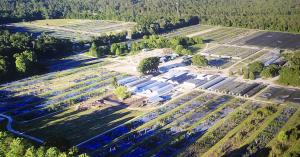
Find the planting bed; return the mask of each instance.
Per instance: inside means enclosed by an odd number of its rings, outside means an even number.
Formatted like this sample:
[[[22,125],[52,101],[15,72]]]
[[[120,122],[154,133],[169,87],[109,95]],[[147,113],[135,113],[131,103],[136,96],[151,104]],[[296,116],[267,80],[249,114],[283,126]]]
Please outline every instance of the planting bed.
[[[53,20],[40,20],[31,22],[15,23],[7,26],[14,31],[19,32],[29,32],[36,36],[40,35],[42,31],[43,32],[59,38],[77,40],[90,40],[92,36],[98,36],[129,31],[135,26],[135,23],[128,22],[114,21],[89,20],[62,19],[57,19]]]
[[[243,59],[247,57],[252,54],[253,54],[259,50],[260,49],[248,48],[232,46],[227,46],[219,45],[221,46],[217,46],[217,47],[210,50],[208,50],[204,52],[201,53],[206,56],[210,56],[224,58],[241,59]]]
[[[242,123],[237,127],[230,132],[220,141],[213,147],[207,152],[202,156],[222,156],[227,153],[233,151],[241,146],[245,141],[248,138],[254,133],[258,130],[258,128],[262,125],[277,111],[277,107],[272,105],[271,106],[267,106],[263,108],[261,108],[257,110]]]
[[[193,111],[188,113],[184,116],[178,118],[169,124],[165,126],[153,135],[141,141],[134,147],[126,150],[127,154],[126,152],[124,156],[133,156],[137,155],[142,156],[149,156],[155,154],[156,150],[157,151],[161,149],[163,144],[165,146],[163,147],[168,149],[167,144],[168,143],[173,141],[174,136],[178,136],[186,132],[188,128],[192,127],[195,123],[202,119],[202,118],[216,109],[220,106],[227,102],[230,98],[227,96],[222,96],[205,104],[199,108]],[[199,103],[197,100],[192,102],[192,104]],[[139,152],[139,150],[143,150],[143,152]]]
[[[294,49],[292,50],[300,49],[300,35],[298,34],[283,33],[277,32],[267,32],[261,31],[245,37],[241,39],[230,43],[230,44],[239,45],[250,45],[262,47],[276,48],[285,49]]]
[[[195,33],[208,30],[212,28],[213,28],[215,27],[204,25],[195,25],[193,26],[192,26],[181,28],[169,33],[163,34],[163,36],[170,38],[178,36],[185,36]]]
[[[261,104],[251,103],[243,107],[230,114],[229,116],[208,130],[208,132],[201,137],[194,143],[186,149],[181,153],[181,156],[198,156],[204,153],[211,147],[214,145],[225,136],[226,136],[227,133],[233,129],[238,125],[250,115],[253,113],[253,110],[257,109],[261,106],[259,105]]]
[[[205,34],[200,34],[199,36],[204,38],[207,42],[214,42],[222,44],[230,42],[236,38],[247,34],[254,31],[254,30],[245,29],[237,28],[222,27],[219,29],[217,29],[211,32],[203,33]]]
[[[102,147],[112,142],[114,139],[119,138],[127,133],[133,131],[137,128],[146,123],[168,112],[177,108],[181,105],[197,97],[202,93],[198,91],[194,91],[186,95],[180,97],[168,103],[163,107],[154,111],[148,113],[135,119],[132,121],[123,125],[113,129],[108,132],[99,135],[78,145],[79,151],[84,152],[91,152],[101,148]]]
[[[210,90],[223,93],[228,94],[239,96],[250,97],[254,95],[266,87],[266,85],[258,83],[250,83],[234,81],[233,79],[227,78],[227,79],[207,89]]]
[[[274,119],[273,119],[263,131],[259,133],[257,137],[250,143],[243,147],[238,151],[234,152],[237,154],[239,153],[246,157],[251,156],[255,156],[260,154],[268,143],[269,142],[272,140],[279,131],[281,128],[297,110],[297,109],[289,107],[285,107],[281,113]]]
[[[273,101],[277,103],[290,102],[298,104],[300,103],[300,91],[299,89],[285,88],[272,86],[270,87],[269,87],[262,93],[257,97],[260,99],[265,100],[269,100]]]
[[[207,106],[212,108],[210,109],[215,109],[219,105],[225,102],[230,98],[226,97],[221,97],[216,100],[217,103],[205,104],[210,100],[216,95],[207,94],[209,95],[204,95],[197,98],[187,103],[181,105],[178,109],[172,110],[148,123],[140,127],[131,134],[125,136],[125,139],[116,141],[109,147],[108,147],[106,151],[113,149],[115,151],[110,151],[110,153],[103,153],[103,151],[97,151],[99,152],[94,154],[104,156],[109,156],[113,154],[125,153],[121,151],[130,152],[128,156],[135,154],[140,149],[144,149],[143,153],[139,152],[138,154],[142,155],[148,152],[152,147],[143,147],[142,142],[148,141],[147,145],[150,145],[149,141],[154,138],[158,137],[162,137],[163,134],[165,139],[171,136],[172,133],[176,134],[176,132],[181,132],[181,129],[178,123],[185,123],[186,127],[193,124],[193,121],[187,122],[189,121],[182,121],[189,116],[186,115],[190,115],[194,113],[199,113],[193,115],[194,120],[197,121],[197,118],[200,118],[206,114],[201,111]],[[156,143],[160,141],[155,140]],[[128,141],[128,138],[132,140]]]

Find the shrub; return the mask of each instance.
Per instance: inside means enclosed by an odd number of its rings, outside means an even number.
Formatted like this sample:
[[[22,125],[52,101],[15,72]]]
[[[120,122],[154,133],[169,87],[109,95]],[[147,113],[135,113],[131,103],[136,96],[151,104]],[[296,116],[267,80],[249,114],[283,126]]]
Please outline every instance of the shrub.
[[[114,93],[117,98],[121,100],[123,100],[130,97],[131,95],[131,94],[126,87],[122,86],[120,86],[116,88],[113,93]]]

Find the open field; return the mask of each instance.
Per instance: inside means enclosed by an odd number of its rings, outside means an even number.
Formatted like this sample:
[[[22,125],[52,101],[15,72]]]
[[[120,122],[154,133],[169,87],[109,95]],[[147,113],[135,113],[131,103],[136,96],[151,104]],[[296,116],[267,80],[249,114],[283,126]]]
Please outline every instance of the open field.
[[[15,23],[7,25],[14,31],[19,32],[27,32],[32,33],[36,36],[43,32],[59,38],[65,38],[75,40],[90,40],[94,36],[98,36],[117,33],[130,31],[135,25],[135,23],[115,21],[86,20],[65,19],[56,19],[52,20],[40,20],[31,22]]]
[[[293,34],[277,32],[270,32],[260,31],[262,32],[258,32],[240,39],[236,41],[231,42],[230,44],[239,45],[248,45],[262,47],[275,48],[286,49],[290,49],[295,50],[300,49],[300,35],[298,34]]]

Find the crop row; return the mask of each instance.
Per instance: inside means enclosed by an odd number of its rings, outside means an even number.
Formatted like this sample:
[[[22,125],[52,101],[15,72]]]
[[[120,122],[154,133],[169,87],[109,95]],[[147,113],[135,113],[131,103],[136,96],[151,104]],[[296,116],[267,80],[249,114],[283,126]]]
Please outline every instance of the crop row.
[[[181,154],[181,156],[197,156],[204,153],[205,152],[214,145],[220,140],[230,131],[236,127],[238,125],[250,115],[252,114],[253,110],[254,110],[260,107],[260,104],[253,103],[249,104],[248,104],[240,109],[237,110],[230,115],[222,121],[217,124],[207,132],[204,136],[199,139],[184,151]]]
[[[5,86],[0,89],[0,90],[7,91],[19,91],[24,89],[22,88],[27,88],[32,85],[36,85],[37,83],[41,83],[46,81],[51,80],[69,75],[77,73],[81,71],[84,71],[88,69],[95,68],[100,68],[98,67],[106,64],[106,62],[102,62],[104,63],[89,65],[90,66],[85,66],[73,69],[70,69],[58,72],[53,72],[42,75],[36,76],[31,77],[17,81],[16,81],[2,85]]]
[[[203,155],[206,156],[223,156],[223,155],[236,149],[242,145],[245,141],[248,138],[255,132],[256,132],[259,127],[268,119],[277,112],[277,107],[272,105],[273,106],[267,106],[263,108],[258,109],[241,124],[232,131],[221,141],[205,154]]]
[[[115,154],[120,153],[120,152],[129,150],[134,147],[140,142],[150,137],[161,129],[162,129],[166,126],[187,115],[192,112],[196,112],[199,110],[203,110],[205,106],[204,105],[216,95],[207,94],[200,96],[193,100],[181,105],[180,107],[165,114],[164,114],[150,122],[147,123],[136,130],[128,134],[117,141],[106,147],[106,149],[102,150],[102,149],[94,153],[96,157],[97,156],[110,156],[111,154]],[[226,100],[221,99],[224,101]]]
[[[223,118],[230,114],[231,112],[245,103],[245,101],[240,99],[236,99],[227,103],[223,106],[209,114],[202,120],[201,120],[197,122],[189,128],[186,129],[186,131],[174,136],[162,146],[158,147],[155,151],[151,152],[156,155],[153,156],[173,156],[178,153],[184,148],[185,148],[199,138],[210,128],[217,123]]]
[[[26,111],[27,109],[34,108],[39,108],[68,99],[68,98],[73,97],[82,92],[86,92],[91,88],[96,88],[98,84],[104,81],[109,79],[111,76],[115,76],[117,74],[107,74],[106,76],[97,78],[90,81],[88,81],[72,86],[68,88],[54,91],[45,93],[39,97],[30,97],[25,100],[27,101],[22,102],[21,105],[18,103],[4,106],[4,108],[7,107],[7,110],[12,109],[16,109],[13,111],[11,111],[13,116],[14,115],[21,114],[23,110]]]
[[[252,156],[256,154],[256,153],[260,153],[271,140],[272,140],[282,127],[297,110],[296,108],[286,107],[285,107],[279,116],[278,116],[273,120],[272,120],[266,128],[256,137],[254,141],[250,143],[247,147],[243,148],[245,149],[244,155],[242,156],[247,157]]]
[[[78,95],[75,97],[52,105],[46,108],[44,108],[37,110],[32,111],[22,115],[18,115],[17,117],[14,117],[19,120],[28,121],[36,119],[44,116],[49,115],[58,111],[61,111],[72,105],[80,103],[85,101],[91,98],[104,96],[106,93],[105,89],[104,88],[100,88],[96,90],[91,92],[85,93]]]
[[[158,131],[153,135],[148,138],[143,139],[133,147],[126,150],[126,151],[122,153],[127,155],[124,156],[145,156],[152,155],[153,151],[162,144],[166,142],[171,140],[174,136],[184,132],[186,131],[186,129],[190,127],[200,120],[206,115],[213,111],[220,106],[230,100],[230,97],[226,96],[222,96],[214,100],[212,100],[208,102],[191,102],[193,103],[197,103],[204,104],[201,107],[184,114],[184,116],[173,119],[173,121],[168,125]]]
[[[90,85],[96,82],[96,81],[103,80],[108,77],[109,77],[115,73],[108,73],[107,71],[103,71],[102,73],[101,71],[97,77],[90,77],[90,79],[88,80],[83,81],[67,87],[59,88],[55,88],[55,90],[45,91],[46,90],[41,90],[33,95],[26,95],[19,97],[13,97],[9,99],[5,100],[4,100],[6,104],[9,104],[9,106],[14,105],[16,105],[16,108],[19,103],[23,103],[30,104],[30,102],[35,102],[36,104],[38,100],[36,100],[38,96],[38,99],[47,99],[61,94],[64,93],[70,92],[70,91],[78,89],[82,87]]]
[[[109,85],[110,84],[109,80],[105,80],[98,83],[95,83],[86,87],[82,88],[81,88],[78,90],[69,92],[69,93],[54,99],[52,99],[40,105],[27,107],[15,110],[10,113],[14,116],[21,116],[29,113],[36,110],[40,110],[44,108],[55,108],[61,104],[62,102],[66,102],[71,100],[71,99],[79,96],[84,95],[93,91],[105,88],[105,86]]]
[[[158,117],[163,114],[168,112],[189,101],[199,96],[199,95],[203,93],[198,91],[194,91],[190,93],[180,97],[168,103],[164,106],[154,111],[150,112],[131,121],[123,125],[113,129],[103,134],[101,134],[97,136],[78,145],[80,153],[81,152],[90,152],[98,149],[112,142],[113,140],[118,138],[125,134],[130,132],[134,130],[140,126]]]

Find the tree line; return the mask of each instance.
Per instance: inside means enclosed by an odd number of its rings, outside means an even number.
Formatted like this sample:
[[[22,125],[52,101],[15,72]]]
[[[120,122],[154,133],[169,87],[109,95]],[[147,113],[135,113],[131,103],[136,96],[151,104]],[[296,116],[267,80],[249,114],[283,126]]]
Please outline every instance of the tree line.
[[[62,56],[68,53],[72,52],[72,45],[71,41],[64,39],[58,39],[45,34],[43,34],[36,38],[32,36],[25,33],[12,33],[8,31],[0,31],[0,82],[9,81],[20,78],[33,75],[44,71],[44,67],[41,63],[42,60],[47,59],[58,57]]]
[[[0,156],[3,157],[73,157],[77,156],[82,157],[86,157],[88,156],[84,154],[78,155],[78,152],[76,148],[72,148],[66,151],[62,151],[55,147],[43,146],[38,146],[40,147],[35,146],[35,144],[28,141],[22,138],[18,138],[6,132],[0,132]]]
[[[162,28],[170,29],[190,20],[197,19],[192,17],[198,17],[202,24],[206,24],[241,27],[293,32],[300,32],[300,1],[296,0],[244,0],[156,0],[96,0],[92,1],[72,0],[63,1],[59,0],[50,0],[52,1],[42,0],[37,1],[19,0],[2,0],[0,3],[0,17],[2,23],[22,21],[23,20],[49,19],[56,18],[69,18],[92,19],[133,21],[138,23],[138,30],[148,29],[150,31],[157,31],[158,25]]]
[[[107,55],[121,56],[124,55],[131,53],[133,54],[138,52],[143,49],[167,48],[170,48],[174,50],[177,54],[182,55],[192,55],[193,53],[190,47],[192,46],[199,45],[203,44],[203,39],[200,37],[195,37],[191,38],[187,37],[181,37],[167,38],[162,36],[154,35],[145,35],[144,34],[143,39],[130,43],[123,42],[121,43],[114,43],[110,45],[104,44],[100,44],[96,41],[92,41],[92,44],[89,51],[86,54],[95,57],[103,57]]]

